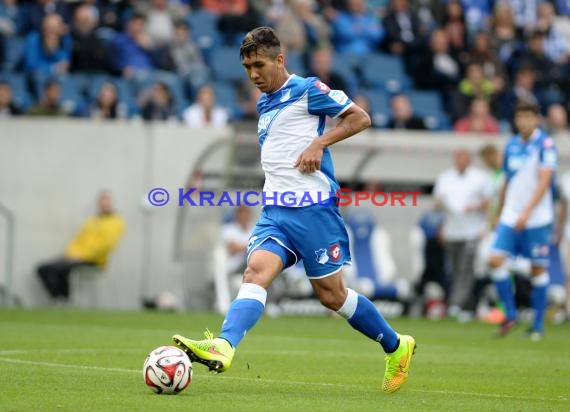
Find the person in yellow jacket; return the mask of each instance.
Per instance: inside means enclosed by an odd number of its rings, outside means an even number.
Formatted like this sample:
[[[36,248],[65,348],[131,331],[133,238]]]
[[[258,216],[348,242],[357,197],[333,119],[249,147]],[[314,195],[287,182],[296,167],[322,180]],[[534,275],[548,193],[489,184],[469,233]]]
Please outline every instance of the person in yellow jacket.
[[[65,301],[69,300],[69,277],[72,269],[81,266],[89,266],[105,268],[109,257],[118,244],[125,230],[125,224],[123,218],[114,211],[112,194],[108,191],[102,191],[98,197],[98,213],[88,218],[79,232],[68,245],[65,251],[64,256],[40,265],[37,269],[38,276],[52,298]]]

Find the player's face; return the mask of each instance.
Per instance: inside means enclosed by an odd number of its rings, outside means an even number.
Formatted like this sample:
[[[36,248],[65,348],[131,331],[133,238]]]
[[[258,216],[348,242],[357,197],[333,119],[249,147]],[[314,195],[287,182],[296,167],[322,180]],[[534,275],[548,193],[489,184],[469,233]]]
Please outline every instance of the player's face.
[[[270,93],[278,90],[281,86],[280,82],[281,78],[280,74],[283,72],[284,66],[284,61],[283,56],[280,52],[275,58],[269,56],[262,50],[258,50],[258,52],[243,57],[242,64],[244,67],[250,80],[261,92]]]
[[[538,126],[539,119],[537,115],[531,111],[522,111],[515,114],[515,124],[518,130],[523,137],[530,137],[534,131]]]

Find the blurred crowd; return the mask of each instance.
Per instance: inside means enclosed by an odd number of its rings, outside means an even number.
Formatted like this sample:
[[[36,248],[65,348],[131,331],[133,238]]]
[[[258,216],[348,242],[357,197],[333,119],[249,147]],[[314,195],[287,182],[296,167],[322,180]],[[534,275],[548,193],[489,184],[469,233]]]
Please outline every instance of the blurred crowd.
[[[27,0],[1,0],[0,5],[0,116],[36,115],[89,117],[105,119],[140,118],[151,121],[181,121],[191,126],[222,125],[232,121],[256,119],[255,102],[260,94],[249,85],[244,74],[231,75],[240,68],[237,51],[243,34],[255,27],[268,24],[276,29],[282,41],[290,71],[302,75],[317,75],[332,88],[344,89],[371,113],[375,127],[420,130],[451,130],[492,134],[512,129],[513,107],[519,99],[539,103],[553,128],[566,130],[570,89],[569,74],[570,4],[564,0],[155,0],[91,0],[85,1]]]

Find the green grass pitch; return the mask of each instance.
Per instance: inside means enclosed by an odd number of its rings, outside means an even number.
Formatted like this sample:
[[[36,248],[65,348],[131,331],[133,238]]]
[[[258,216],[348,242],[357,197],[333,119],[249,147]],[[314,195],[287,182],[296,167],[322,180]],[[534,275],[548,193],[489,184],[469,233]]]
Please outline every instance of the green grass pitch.
[[[494,327],[477,323],[460,324],[449,321],[436,322],[416,319],[395,319],[392,324],[401,332],[414,334],[419,347],[412,363],[410,379],[399,393],[385,396],[380,389],[384,366],[383,354],[378,345],[361,336],[338,318],[296,317],[264,318],[248,335],[240,346],[231,369],[222,375],[211,375],[202,365],[194,364],[194,378],[187,390],[178,395],[155,395],[143,384],[142,365],[146,354],[156,347],[171,343],[170,338],[174,332],[200,337],[205,326],[216,332],[223,318],[210,314],[188,314],[77,311],[63,309],[50,311],[0,310],[0,411],[309,411],[570,411],[570,324],[548,326],[546,340],[536,343],[525,340],[522,326],[506,339],[498,340],[491,338]]]

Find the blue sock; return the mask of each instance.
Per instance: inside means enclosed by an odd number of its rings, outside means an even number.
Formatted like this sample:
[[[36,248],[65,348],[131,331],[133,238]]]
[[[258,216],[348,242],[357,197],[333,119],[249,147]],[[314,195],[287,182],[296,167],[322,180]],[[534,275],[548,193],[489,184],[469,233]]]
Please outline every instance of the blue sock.
[[[531,302],[531,306],[534,311],[533,331],[542,332],[544,328],[544,317],[547,304],[547,289],[549,282],[549,275],[545,272],[540,275],[534,277],[531,281],[533,286],[530,297]]]
[[[219,337],[225,339],[235,348],[245,336],[248,331],[255,325],[262,315],[264,310],[267,293],[265,289],[258,285],[250,283],[243,283],[237,297],[232,303],[225,317]]]
[[[337,313],[345,318],[352,327],[371,339],[380,343],[386,353],[394,352],[397,348],[399,343],[397,334],[386,321],[371,301],[362,295],[357,294],[353,289],[347,289],[348,293],[346,301]]]
[[[500,299],[505,308],[507,320],[516,320],[517,315],[516,306],[512,282],[508,270],[503,266],[492,271],[492,277]]]

